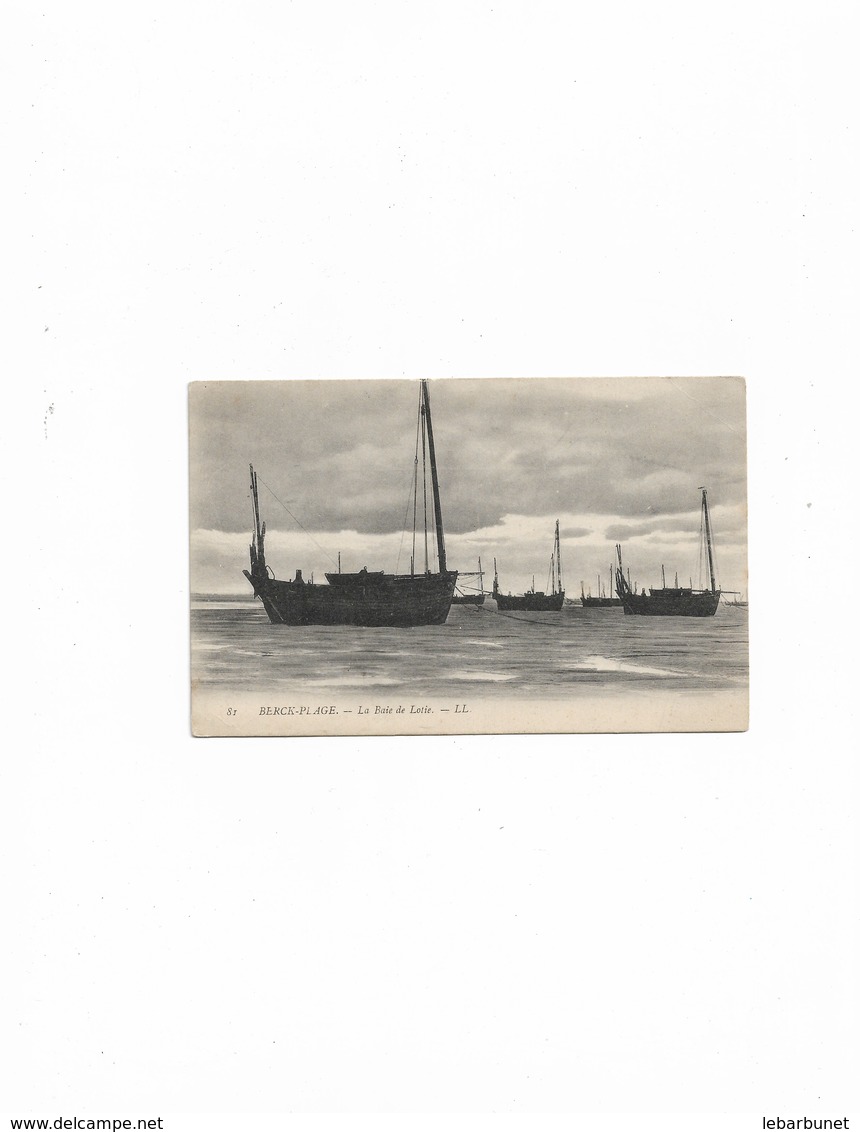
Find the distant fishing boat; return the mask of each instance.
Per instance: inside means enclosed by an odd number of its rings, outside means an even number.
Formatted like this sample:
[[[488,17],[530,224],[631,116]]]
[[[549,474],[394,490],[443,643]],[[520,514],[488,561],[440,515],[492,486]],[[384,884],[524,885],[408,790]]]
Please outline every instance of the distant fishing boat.
[[[534,577],[531,590],[521,595],[502,594],[499,590],[497,566],[494,558],[494,580],[492,594],[500,611],[515,610],[540,611],[560,611],[564,602],[564,595],[560,549],[559,522],[556,520],[555,529],[554,549],[550,562],[551,592],[535,591]]]
[[[483,606],[486,595],[483,590],[483,574],[480,557],[478,560],[478,572],[459,572],[458,578],[478,576],[480,580],[480,588],[479,592],[473,593],[467,593],[458,580],[452,600],[452,604],[457,605],[462,605]]]
[[[734,600],[725,600],[724,605],[732,607],[748,608],[748,601],[744,599],[742,591]]]
[[[622,563],[621,545],[616,545],[617,565],[615,572],[616,590],[621,599],[625,614],[667,616],[707,617],[715,615],[722,592],[717,588],[715,575],[710,517],[706,489],[702,488],[701,523],[702,536],[706,544],[710,583],[710,589],[698,590],[692,588],[679,587],[676,574],[675,587],[666,587],[664,567],[663,572],[663,587],[637,592],[630,587],[629,578],[625,578]]]
[[[266,562],[264,547],[266,524],[261,522],[257,476],[251,466],[251,492],[254,528],[250,548],[250,570],[243,571],[272,623],[291,625],[350,625],[370,627],[408,627],[443,624],[449,612],[458,575],[447,568],[436,458],[427,382],[423,379],[420,383],[418,437],[416,444],[414,476],[413,550],[410,574],[387,574],[382,570],[368,571],[366,567],[356,573],[326,573],[327,584],[305,582],[299,569],[292,581],[277,579]],[[415,572],[415,540],[418,518],[418,446],[420,442],[424,469],[424,530],[425,568],[423,572]],[[431,478],[438,564],[438,570],[431,572],[429,563],[426,478],[428,455]]]
[[[584,591],[584,582],[581,582],[581,603],[584,608],[598,608],[621,607],[622,603],[621,598],[611,595],[614,593],[614,584],[610,581],[611,591],[609,596],[606,595],[605,588],[601,588],[601,578],[598,574],[597,587],[598,597],[592,597],[590,590],[587,596]],[[610,579],[612,578],[613,570],[610,564]]]

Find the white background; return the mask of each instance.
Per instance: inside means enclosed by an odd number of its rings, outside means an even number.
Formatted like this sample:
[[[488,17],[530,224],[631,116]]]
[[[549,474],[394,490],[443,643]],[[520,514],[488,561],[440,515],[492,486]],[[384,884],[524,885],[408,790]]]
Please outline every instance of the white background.
[[[53,1116],[188,1113],[638,1113],[712,1113],[836,1116],[856,1105],[856,655],[854,464],[857,294],[855,62],[848,5],[461,3],[56,4],[13,4],[4,35],[5,418],[7,743],[3,764],[3,1078],[0,1109]],[[752,719],[748,735],[328,741],[194,740],[189,737],[186,387],[190,380],[228,378],[701,374],[743,374],[749,395]]]

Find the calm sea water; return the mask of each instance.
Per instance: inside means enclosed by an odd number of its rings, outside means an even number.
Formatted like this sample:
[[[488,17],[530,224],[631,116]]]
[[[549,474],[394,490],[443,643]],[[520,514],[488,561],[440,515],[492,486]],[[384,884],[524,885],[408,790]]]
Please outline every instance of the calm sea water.
[[[444,626],[404,629],[374,629],[346,627],[289,627],[270,624],[259,602],[199,601],[192,603],[192,674],[202,689],[269,694],[299,693],[394,696],[517,697],[546,699],[569,694],[575,687],[618,691],[649,690],[711,692],[745,688],[748,678],[747,609],[720,605],[714,618],[656,618],[625,616],[622,609],[592,610],[567,605],[560,613],[499,613],[489,598],[483,607],[454,606]]]

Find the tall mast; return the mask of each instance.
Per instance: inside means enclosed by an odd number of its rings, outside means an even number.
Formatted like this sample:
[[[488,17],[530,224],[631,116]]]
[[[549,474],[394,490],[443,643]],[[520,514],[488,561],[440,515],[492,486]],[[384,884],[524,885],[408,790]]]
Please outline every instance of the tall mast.
[[[251,550],[252,568],[265,573],[265,556],[264,551],[265,523],[260,520],[259,500],[257,476],[251,464],[250,466],[250,484],[254,521],[254,540]]]
[[[555,527],[555,545],[556,571],[558,582],[558,591],[563,590],[562,567],[561,561],[560,546],[559,522],[557,519]]]
[[[706,537],[709,569],[711,586],[711,592],[716,593],[716,584],[713,557],[712,544],[712,539],[710,526],[709,511],[707,499],[707,490],[702,487],[702,504]]]
[[[250,466],[250,482],[254,520],[254,531],[255,535],[259,540],[260,534],[260,520],[257,477],[251,464]]]
[[[437,471],[434,441],[432,427],[428,389],[426,380],[421,380],[423,403],[422,410],[425,416],[430,459],[433,497],[439,566],[440,573],[447,572],[446,556]]]
[[[426,416],[422,404],[421,421],[421,430],[423,486],[423,499],[424,555],[424,567],[425,573],[429,573],[428,529],[427,522],[427,494],[426,471],[427,467],[426,454]]]

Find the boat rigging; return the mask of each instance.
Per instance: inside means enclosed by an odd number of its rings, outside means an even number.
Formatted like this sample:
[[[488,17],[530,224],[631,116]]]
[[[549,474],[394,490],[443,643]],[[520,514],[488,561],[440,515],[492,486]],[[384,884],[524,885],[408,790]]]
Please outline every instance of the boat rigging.
[[[410,574],[386,574],[383,570],[341,573],[339,555],[337,572],[325,573],[327,584],[305,582],[299,569],[291,581],[277,579],[266,562],[265,551],[266,524],[261,520],[257,475],[252,465],[250,470],[253,529],[250,549],[250,570],[243,571],[272,623],[294,625],[344,625],[404,627],[442,624],[446,620],[452,600],[458,573],[447,569],[441,502],[428,385],[426,380],[421,380],[419,392],[418,436],[416,441],[412,558]],[[415,546],[417,535],[419,444],[423,467],[425,569],[422,573],[415,573]],[[431,571],[429,552],[427,493],[427,466],[430,471],[437,568]]]
[[[558,519],[555,524],[554,547],[549,566],[551,593],[536,591],[533,578],[531,590],[519,595],[504,594],[499,590],[497,564],[494,558],[494,578],[492,594],[499,610],[523,610],[556,612],[562,609],[564,600],[559,525]]]
[[[616,544],[617,564],[615,571],[616,590],[621,599],[625,614],[667,616],[707,617],[715,614],[722,594],[717,586],[707,488],[701,488],[702,493],[701,512],[701,537],[706,549],[710,589],[694,589],[691,580],[689,588],[679,586],[676,573],[674,587],[666,587],[665,567],[662,568],[662,587],[638,592],[630,587],[629,576],[625,577],[622,561],[622,552],[620,544]]]

